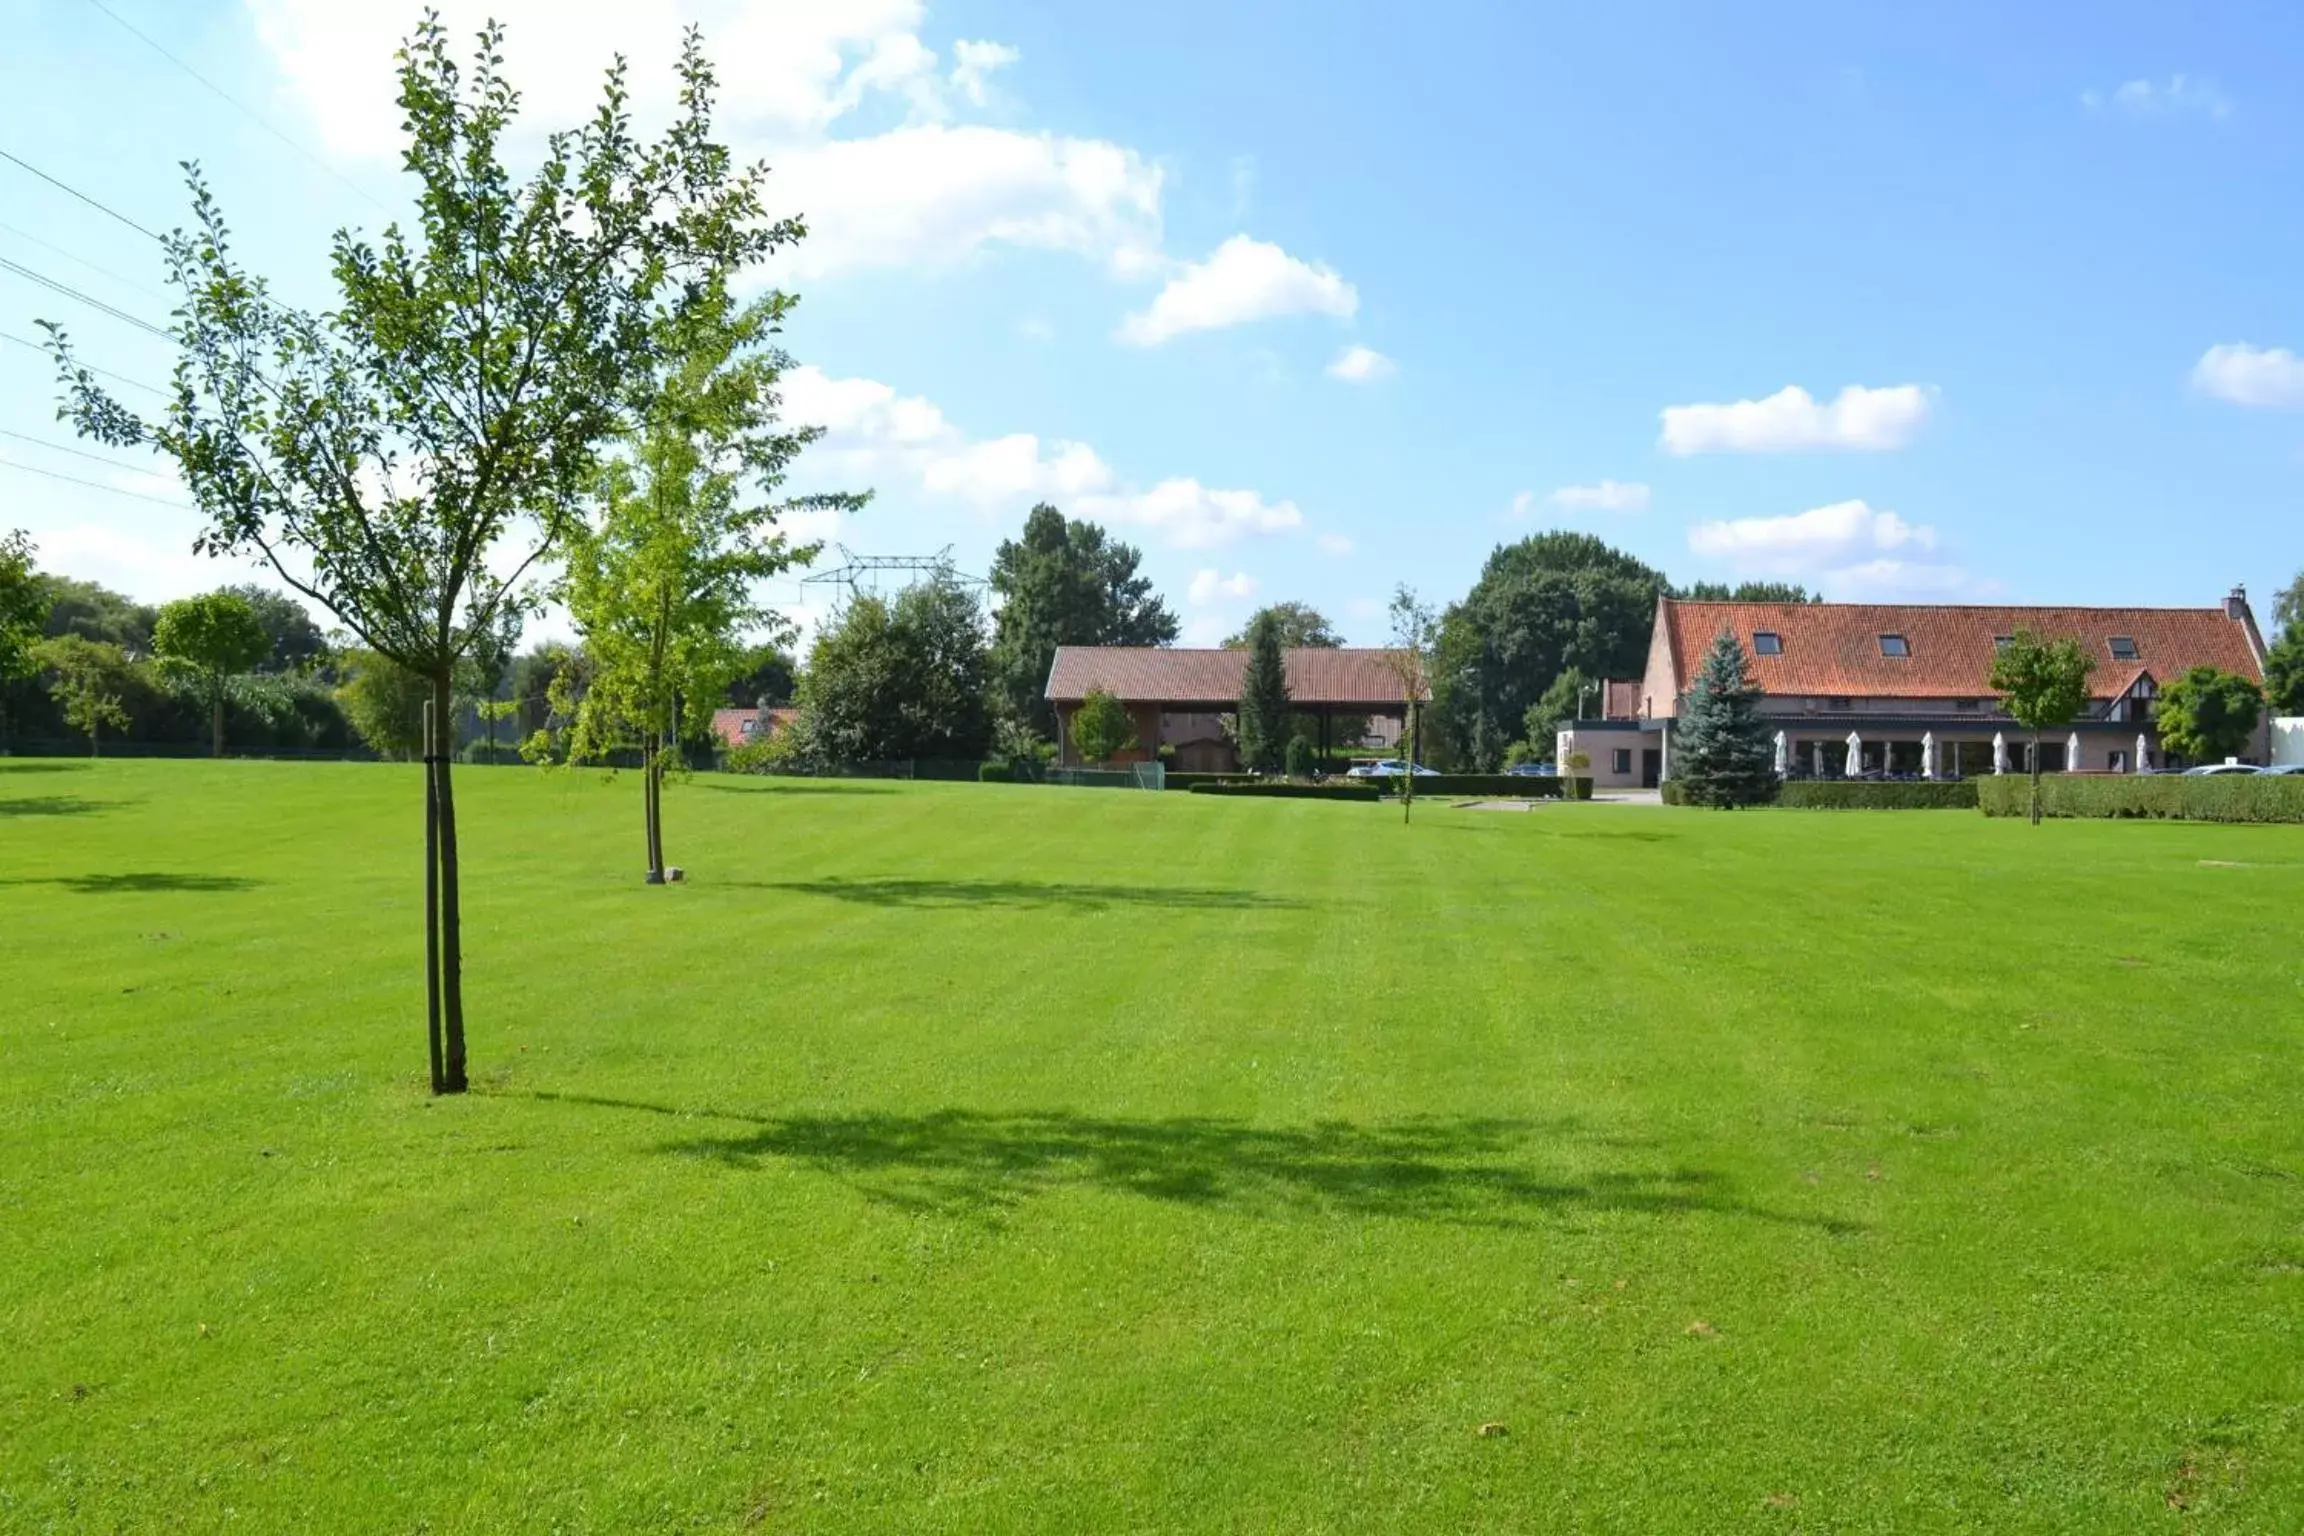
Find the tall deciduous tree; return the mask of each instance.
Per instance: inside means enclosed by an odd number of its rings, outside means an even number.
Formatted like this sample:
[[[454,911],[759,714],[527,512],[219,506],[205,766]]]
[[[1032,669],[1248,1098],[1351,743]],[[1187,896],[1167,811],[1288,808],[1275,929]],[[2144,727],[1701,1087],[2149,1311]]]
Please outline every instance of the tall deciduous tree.
[[[2008,715],[2031,732],[2030,772],[2030,819],[2035,826],[2040,820],[2041,739],[2044,732],[2064,728],[2084,710],[2088,702],[2088,680],[2095,662],[2077,640],[2067,636],[2051,641],[2032,631],[2020,630],[1996,656],[1988,676],[1989,685],[2000,697]]]
[[[2268,648],[2265,666],[2265,689],[2268,706],[2274,714],[2284,716],[2304,715],[2304,623],[2287,627]]]
[[[2211,666],[2194,666],[2161,687],[2154,705],[2154,718],[2164,749],[2188,758],[2212,762],[2244,752],[2263,717],[2265,693],[2252,679]]]
[[[1672,773],[1688,803],[1728,809],[1768,801],[1776,791],[1771,733],[1759,707],[1763,693],[1751,676],[1748,658],[1736,636],[1723,630],[1710,644],[1700,664],[1684,709],[1673,725]]]
[[[1565,669],[1575,667],[1589,677],[1631,677],[1644,668],[1658,596],[1667,588],[1663,575],[1590,535],[1555,530],[1495,550],[1469,594],[1444,614],[1438,640],[1433,713],[1451,762],[1493,772],[1506,749],[1524,730],[1526,711]]]
[[[781,501],[771,499],[793,457],[821,431],[778,427],[774,384],[787,359],[765,345],[795,301],[779,292],[743,306],[715,286],[666,317],[661,364],[633,428],[629,454],[603,466],[595,521],[572,535],[561,592],[594,663],[582,701],[571,701],[570,761],[594,759],[633,744],[641,749],[647,881],[664,883],[662,783],[682,735],[709,730],[713,709],[749,659],[741,634],[766,627],[788,635],[788,626],[755,599],[756,583],[814,557],[819,546],[793,547],[775,525],[789,511],[860,507],[862,497],[819,494]]]
[[[273,643],[251,603],[233,591],[223,590],[174,601],[162,607],[154,628],[154,648],[164,668],[194,681],[210,706],[213,757],[224,756],[226,702],[233,679],[252,671],[272,653]]]
[[[93,372],[77,365],[61,329],[49,328],[78,429],[114,446],[152,445],[175,460],[208,520],[197,550],[259,553],[288,584],[333,613],[368,646],[429,680],[439,727],[448,725],[456,667],[565,533],[655,349],[651,320],[666,297],[748,266],[803,235],[799,222],[762,216],[762,166],[739,170],[710,134],[714,76],[691,29],[680,52],[676,120],[654,145],[635,138],[621,60],[609,69],[600,109],[584,126],[548,137],[533,176],[517,183],[501,153],[519,98],[500,71],[502,28],[483,28],[469,75],[452,58],[445,26],[428,14],[398,54],[398,100],[408,137],[403,165],[418,183],[416,227],[388,226],[379,246],[341,230],[332,244],[337,302],[318,315],[288,308],[238,262],[220,209],[196,170],[189,177],[196,228],[163,241],[179,300],[174,331],[180,354],[167,416],[147,423],[106,393]],[[436,750],[427,760],[427,991],[435,1092],[466,1088],[457,825],[449,762]]]
[[[1236,742],[1244,767],[1256,773],[1277,773],[1283,768],[1287,742],[1291,735],[1290,704],[1279,621],[1269,612],[1258,615],[1249,625],[1247,650],[1236,717]]]
[[[1422,732],[1421,712],[1432,694],[1431,676],[1437,625],[1431,610],[1408,585],[1401,584],[1388,605],[1390,644],[1384,663],[1401,692],[1403,703],[1403,748],[1411,771],[1404,776],[1402,796],[1404,825],[1411,820],[1420,740]]]
[[[32,653],[42,637],[50,606],[47,585],[33,563],[34,546],[27,532],[18,529],[0,537],[0,755],[7,753],[8,727],[6,689],[10,683],[31,676],[39,669]]]
[[[1179,631],[1178,620],[1138,571],[1139,550],[1108,538],[1104,529],[1089,520],[1070,520],[1045,502],[1032,508],[1019,539],[1002,542],[995,553],[990,580],[999,601],[990,660],[1003,713],[1048,739],[1054,736],[1054,715],[1044,694],[1055,652],[1059,645],[1158,646],[1173,643]]]
[[[300,673],[317,669],[326,659],[329,649],[326,634],[302,603],[279,592],[251,583],[224,588],[247,602],[271,641],[269,655],[256,668],[259,672]]]
[[[62,635],[42,641],[32,652],[36,663],[50,677],[50,690],[67,724],[89,736],[91,757],[100,755],[100,736],[102,728],[124,729],[130,721],[121,696],[129,683],[130,660],[122,648],[109,642],[92,641],[77,635]]]
[[[1275,626],[1282,648],[1342,648],[1343,639],[1322,613],[1307,603],[1285,601],[1261,607],[1241,629],[1223,641],[1224,648],[1245,649],[1250,645],[1255,625],[1259,620],[1268,620]]]
[[[973,591],[946,576],[908,588],[890,602],[869,594],[856,597],[815,638],[796,696],[800,750],[805,757],[828,764],[914,759],[980,759],[991,738],[989,674],[981,604]]]
[[[1677,596],[1694,601],[1725,601],[1759,603],[1805,604],[1821,603],[1824,599],[1820,593],[1811,593],[1804,585],[1771,581],[1744,581],[1733,586],[1717,582],[1697,582],[1678,592]]]

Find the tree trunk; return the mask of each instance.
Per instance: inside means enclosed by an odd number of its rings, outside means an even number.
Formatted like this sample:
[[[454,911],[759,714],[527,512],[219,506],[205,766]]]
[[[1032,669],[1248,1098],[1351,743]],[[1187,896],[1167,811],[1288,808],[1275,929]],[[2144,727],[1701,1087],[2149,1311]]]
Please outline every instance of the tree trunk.
[[[441,1015],[438,906],[438,854],[437,735],[433,701],[423,702],[421,754],[424,772],[425,828],[425,947],[428,1049],[431,1089],[435,1096],[446,1092]]]
[[[643,756],[642,781],[643,785],[645,856],[647,863],[646,884],[664,884],[664,871],[661,851],[659,754],[661,750],[661,738],[652,732],[643,736]]]
[[[2030,824],[2036,827],[2041,821],[2040,789],[2041,777],[2041,734],[2036,730],[2032,734],[2030,758],[2030,791],[2029,814]]]
[[[439,909],[440,942],[439,977],[444,1048],[443,1093],[463,1093],[468,1087],[466,1046],[461,1004],[460,909],[458,844],[451,774],[453,722],[451,674],[444,670],[434,678],[435,741],[434,748],[435,797],[439,830]]]
[[[221,759],[225,754],[225,701],[220,687],[212,696],[212,756]]]

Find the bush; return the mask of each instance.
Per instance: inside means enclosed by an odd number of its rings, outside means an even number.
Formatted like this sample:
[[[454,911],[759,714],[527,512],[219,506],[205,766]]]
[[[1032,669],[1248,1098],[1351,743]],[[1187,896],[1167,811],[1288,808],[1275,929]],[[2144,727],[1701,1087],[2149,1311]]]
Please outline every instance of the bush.
[[[1016,777],[1012,767],[1007,762],[985,762],[978,766],[977,781],[984,783],[1013,783]]]
[[[1776,803],[1787,808],[1893,810],[1930,809],[1972,809],[1978,805],[1977,780],[1898,781],[1834,780],[1792,780],[1782,783]]]
[[[2052,817],[2147,818],[2234,822],[2304,822],[2304,776],[2049,775],[2040,779],[2041,814]],[[2028,814],[2029,778],[2011,774],[1974,780],[1984,815],[2019,818]]]
[[[1309,784],[1257,781],[1203,782],[1190,785],[1189,792],[1195,794],[1254,797],[1320,799],[1372,804],[1380,803],[1381,796],[1372,781],[1361,780],[1341,783]]]
[[[1577,776],[1564,781],[1567,789],[1567,797],[1577,801],[1590,801],[1594,796],[1595,782],[1589,776]],[[1667,803],[1679,803],[1676,801],[1667,801]]]
[[[1417,796],[1494,796],[1512,798],[1564,798],[1564,780],[1558,777],[1497,774],[1442,774],[1415,778]],[[1399,794],[1404,780],[1400,775],[1367,781],[1382,784],[1389,793]]]
[[[1315,751],[1311,743],[1299,736],[1289,738],[1284,751],[1284,765],[1286,773],[1292,778],[1309,779],[1315,771]]]

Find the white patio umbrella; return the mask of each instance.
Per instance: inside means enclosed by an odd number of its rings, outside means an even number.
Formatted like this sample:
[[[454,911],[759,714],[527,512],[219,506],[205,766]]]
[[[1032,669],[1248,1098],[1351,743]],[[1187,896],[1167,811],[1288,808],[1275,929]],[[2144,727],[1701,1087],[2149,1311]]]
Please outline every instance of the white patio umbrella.
[[[1774,771],[1780,779],[1787,774],[1789,751],[1787,736],[1784,731],[1780,730],[1774,734]]]
[[[1814,763],[1814,776],[1820,779],[1825,777],[1826,771],[1824,748],[1824,743],[1819,740],[1812,743],[1812,748]]]
[[[2081,746],[2080,739],[2075,731],[2068,736],[2065,772],[2080,772]]]
[[[1993,756],[1993,774],[1998,775],[2004,774],[2008,771],[2009,761],[2004,733],[1996,732],[1992,740]]]
[[[1925,732],[1922,739],[1921,769],[1923,778],[1932,780],[1937,777],[1936,764],[1936,750],[1932,732]]]
[[[1847,759],[1844,775],[1848,777],[1857,776],[1862,770],[1862,740],[1859,733],[1852,730],[1846,739],[1847,747]]]
[[[2135,741],[2135,755],[2132,772],[2144,773],[2149,771],[2148,748],[2147,736],[2140,732]]]

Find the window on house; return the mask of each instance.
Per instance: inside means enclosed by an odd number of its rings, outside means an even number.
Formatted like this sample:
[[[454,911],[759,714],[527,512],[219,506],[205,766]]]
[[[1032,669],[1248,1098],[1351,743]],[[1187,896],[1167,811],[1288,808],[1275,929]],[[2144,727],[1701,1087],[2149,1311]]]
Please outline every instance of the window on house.
[[[1626,748],[1615,748],[1612,754],[1612,771],[1619,775],[1629,774],[1631,770],[1631,750]]]
[[[1853,705],[1852,699],[1844,697],[1838,697],[1827,700],[1829,708],[1835,710],[1847,710],[1852,709]]]
[[[1960,711],[1971,712],[1977,711],[1980,707],[1980,701],[1975,699],[1960,699],[1955,701],[1955,708]]]
[[[2115,636],[2109,638],[2110,653],[2115,660],[2133,661],[2138,659],[2139,653],[2135,640],[2130,636]]]
[[[1755,654],[1759,656],[1775,656],[1782,654],[1782,641],[1779,633],[1770,631],[1757,631],[1753,637]]]
[[[1882,656],[1892,658],[1904,658],[1910,655],[1908,640],[1903,634],[1891,634],[1879,635],[1879,644]]]
[[[2006,652],[2012,647],[2014,637],[2010,635],[1995,635],[1994,640],[1995,652]]]

